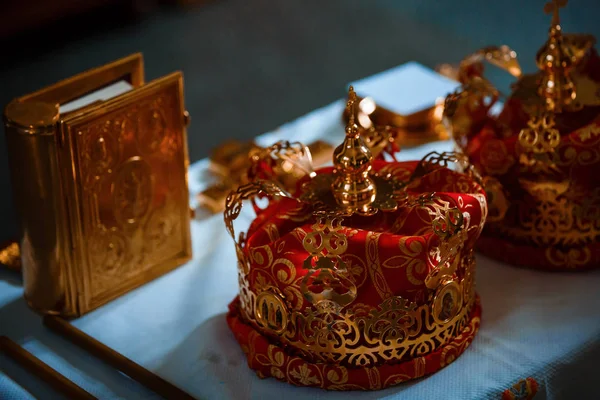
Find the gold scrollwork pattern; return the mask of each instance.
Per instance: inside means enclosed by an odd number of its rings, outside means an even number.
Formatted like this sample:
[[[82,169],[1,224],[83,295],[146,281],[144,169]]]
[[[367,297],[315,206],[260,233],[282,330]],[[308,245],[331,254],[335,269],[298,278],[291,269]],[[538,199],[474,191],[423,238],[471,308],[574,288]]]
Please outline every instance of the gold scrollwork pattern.
[[[404,204],[407,198],[406,190],[406,182],[399,179],[390,169],[382,168],[380,171],[371,173],[370,176],[377,186],[377,192],[370,211],[363,214],[366,215],[373,215],[379,210],[384,210],[388,212],[394,211]],[[353,214],[347,210],[339,210],[335,199],[331,192],[331,186],[336,176],[332,174],[318,174],[309,181],[304,182],[300,199],[301,201],[312,205],[314,209],[328,213],[334,212],[339,215],[349,215]]]
[[[519,144],[523,151],[520,158],[521,165],[524,167],[531,167],[536,172],[552,172],[557,170],[556,165],[556,150],[561,141],[560,133],[556,126],[554,113],[550,112],[545,112],[541,114],[533,116],[527,123],[527,127],[521,130],[518,137]]]
[[[276,335],[281,342],[296,349],[308,360],[354,366],[370,366],[394,360],[420,357],[447,343],[465,327],[474,302],[474,258],[471,250],[462,255],[460,242],[465,240],[464,234],[469,227],[463,215],[449,203],[432,196],[422,196],[413,203],[429,210],[431,220],[436,221],[436,236],[451,243],[442,248],[437,256],[441,266],[427,276],[430,288],[430,296],[421,307],[392,293],[382,276],[378,278],[381,262],[376,258],[378,249],[376,232],[366,243],[372,242],[372,250],[366,260],[372,282],[384,284],[378,289],[383,300],[377,307],[360,304],[350,305],[357,292],[351,276],[338,258],[346,251],[347,240],[344,236],[340,217],[323,214],[313,226],[313,232],[300,234],[303,245],[309,254],[304,267],[314,271],[321,261],[328,274],[314,284],[320,289],[317,296],[303,281],[301,291],[312,307],[303,309],[290,306],[289,296],[273,294],[269,284],[253,286],[261,292],[256,294],[250,289],[245,271],[240,271],[241,309],[243,318],[270,335]],[[271,314],[265,323],[265,297],[279,314]],[[269,259],[264,261],[265,265],[273,265],[273,257],[269,255]],[[462,279],[456,278],[458,268],[461,272]],[[337,290],[341,285],[345,290]]]
[[[567,250],[562,250],[558,248],[548,247],[545,252],[546,257],[551,264],[557,266],[563,266],[574,269],[584,266],[590,262],[591,258],[591,253],[590,249],[586,247],[578,248],[571,248]]]
[[[378,390],[413,379],[419,378],[451,363],[468,348],[480,324],[480,319],[478,315],[474,315],[468,324],[452,341],[441,348],[436,357],[421,356],[381,368],[377,366],[367,366],[359,368],[352,368],[334,363],[327,363],[311,362],[295,354],[289,354],[284,347],[270,342],[255,330],[249,330],[247,335],[243,334],[236,334],[248,359],[250,366],[256,370],[258,376],[262,378],[271,376],[294,385],[316,387],[329,390]],[[229,323],[234,331],[245,325],[235,317],[230,317]]]
[[[363,134],[365,142],[370,149],[373,157],[376,159],[383,154],[389,154],[391,158],[395,159],[393,154],[395,138],[393,130],[391,126],[379,126],[371,125],[369,128],[365,129]]]
[[[381,234],[377,232],[368,232],[365,245],[366,247],[366,260],[367,266],[372,282],[381,298],[382,299],[386,299],[392,297],[393,293],[386,281],[381,268],[381,263],[379,257],[379,239]]]
[[[244,200],[253,200],[260,195],[265,195],[273,198],[284,197],[289,197],[289,194],[274,182],[262,180],[257,181],[241,186],[229,194],[226,200],[226,205],[224,215],[225,224],[228,231],[234,241],[238,262],[238,279],[240,290],[239,296],[241,305],[249,317],[254,318],[255,314],[255,305],[257,297],[251,289],[247,274],[250,272],[250,260],[246,257],[244,249],[245,243],[245,236],[242,231],[237,238],[235,235],[234,222],[240,214]],[[280,313],[285,310],[279,309]]]
[[[428,173],[440,168],[449,168],[452,164],[456,164],[461,172],[465,173],[469,177],[475,180],[476,182],[481,183],[481,177],[474,167],[470,163],[467,156],[460,152],[444,152],[440,153],[436,151],[432,151],[424,156],[415,169],[410,179],[411,182],[426,175]]]
[[[522,172],[540,173],[545,174],[548,178],[532,176],[528,178],[519,178],[518,182],[525,196],[514,198],[508,203],[500,185],[491,191],[490,202],[491,210],[495,212],[494,205],[501,205],[504,210],[508,209],[507,204],[514,210],[518,223],[513,224],[507,223],[492,215],[491,222],[498,221],[493,227],[494,231],[521,241],[543,246],[575,246],[593,242],[600,236],[600,218],[598,218],[600,207],[600,190],[581,187],[579,173],[575,172],[600,162],[600,152],[597,145],[600,141],[598,123],[594,122],[561,140],[553,123],[548,120],[535,123],[539,132],[523,130],[520,136]],[[555,266],[556,260],[547,257],[548,262]],[[554,133],[548,134],[545,130],[549,126]],[[485,184],[486,190],[493,189],[492,185]],[[497,201],[498,194],[501,200]]]
[[[141,158],[136,156],[129,159],[121,165],[115,174],[111,191],[114,198],[114,212],[116,220],[123,226],[127,226],[136,224],[147,215],[150,209],[153,192],[153,180],[151,166]]]
[[[527,241],[543,246],[575,246],[593,242],[600,236],[600,195],[600,190],[596,189],[586,196],[581,196],[584,200],[577,202],[570,199],[575,193],[569,181],[547,182],[537,182],[521,178],[520,182],[530,197],[514,203],[519,213],[519,225],[499,224],[495,225],[494,229],[506,235],[513,236],[523,241]]]
[[[444,104],[443,121],[445,126],[459,146],[464,149],[466,147],[474,127],[481,117],[475,119],[474,114],[480,114],[482,110],[486,114],[489,109],[495,104],[499,96],[499,93],[488,80],[480,76],[477,76],[470,79],[460,88],[446,97]]]
[[[342,218],[334,215],[329,217],[325,215],[320,215],[311,232],[307,233],[303,239],[303,246],[309,255],[304,262],[303,267],[308,270],[301,283],[301,290],[305,299],[315,305],[326,300],[334,302],[342,307],[350,303],[356,298],[357,288],[350,276],[347,266],[340,256],[346,251],[348,244],[347,238],[340,232],[343,228],[341,224]]]
[[[236,190],[232,191],[228,196],[226,200],[226,207],[224,215],[225,224],[228,231],[235,241],[235,236],[233,224],[234,220],[239,216],[242,208],[242,202],[245,200],[253,199],[262,194],[275,197],[277,196],[286,197],[291,197],[283,189],[274,182],[263,180],[258,180],[258,181],[241,186]]]
[[[378,306],[374,307],[358,304],[344,308],[330,300],[322,300],[315,305],[314,309],[292,310],[288,308],[287,321],[287,329],[278,335],[280,341],[299,350],[305,359],[315,362],[324,362],[355,366],[371,366],[386,362],[422,356],[451,341],[468,324],[468,317],[474,303],[473,290],[464,288],[463,284],[473,284],[472,280],[468,282],[458,282],[454,280],[447,280],[436,292],[430,303],[419,306],[398,296],[390,296]],[[242,315],[260,329],[263,325],[250,316],[250,312],[242,307]],[[464,294],[471,294],[470,298],[464,298]],[[274,334],[274,330],[268,329],[269,333]]]
[[[440,264],[425,277],[429,294],[424,297],[424,304],[420,305],[393,294],[381,272],[382,260],[378,259],[378,233],[373,233],[366,241],[366,268],[383,301],[379,305],[351,304],[356,296],[355,278],[342,258],[348,246],[346,228],[341,225],[342,216],[317,212],[311,233],[298,230],[297,236],[308,254],[303,267],[309,272],[301,278],[300,293],[312,306],[299,308],[295,299],[298,282],[292,265],[287,273],[278,273],[276,278],[290,283],[282,293],[274,289],[275,282],[268,278],[256,278],[253,284],[249,284],[249,261],[274,271],[273,265],[279,262],[271,250],[256,248],[244,256],[245,251],[241,249],[239,277],[240,285],[240,309],[243,319],[270,336],[275,335],[282,344],[293,348],[308,361],[368,367],[391,361],[420,357],[448,343],[465,328],[475,300],[473,271],[475,260],[471,251],[464,252],[459,242],[465,240],[464,233],[469,229],[468,219],[449,203],[429,194],[412,201],[415,207],[423,207],[429,216],[429,223],[435,221],[435,235],[442,243],[433,258]],[[262,190],[259,184],[252,187],[241,187],[228,201],[226,221],[231,224],[239,212],[240,201],[256,195]],[[422,244],[416,243],[406,250],[415,252]],[[299,369],[297,379],[309,379]],[[262,267],[253,276],[261,276]],[[235,237],[231,226],[230,233]]]

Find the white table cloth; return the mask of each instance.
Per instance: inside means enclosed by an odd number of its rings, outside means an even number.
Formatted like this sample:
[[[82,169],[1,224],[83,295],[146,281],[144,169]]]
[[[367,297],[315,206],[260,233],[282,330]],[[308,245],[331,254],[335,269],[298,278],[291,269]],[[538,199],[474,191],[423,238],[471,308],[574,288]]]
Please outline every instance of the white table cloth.
[[[535,399],[600,399],[600,271],[585,273],[547,273],[515,268],[481,256],[477,257],[477,289],[482,298],[483,314],[481,328],[473,343],[462,356],[449,366],[427,378],[377,392],[329,392],[317,389],[295,387],[270,379],[260,379],[247,367],[245,357],[224,321],[227,306],[237,293],[236,261],[233,244],[224,227],[222,214],[200,217],[192,223],[194,258],[189,263],[73,322],[79,328],[200,399],[268,399],[276,397],[287,399],[500,399],[503,391],[525,377],[534,377],[541,387]],[[28,308],[22,296],[22,282],[17,274],[2,269],[0,273],[0,334],[8,336],[91,393],[101,399],[154,399],[158,396],[43,327],[40,317]],[[386,73],[355,84],[359,93],[363,89],[388,101],[398,98],[397,108],[410,107],[411,96],[400,87],[408,82],[433,96],[443,95],[455,85],[416,63],[410,63]],[[307,143],[320,138],[336,144],[342,140],[341,113],[344,105],[340,100],[258,138],[260,145],[283,139],[300,140]],[[5,357],[0,357],[0,399],[31,398],[23,387],[38,398],[49,399],[61,397]],[[206,159],[191,166],[189,175],[191,194],[196,193],[208,184]],[[452,146],[446,141],[401,151],[401,159],[416,159],[434,149],[439,151],[450,150]],[[239,218],[241,225],[248,224],[252,217],[248,206]]]

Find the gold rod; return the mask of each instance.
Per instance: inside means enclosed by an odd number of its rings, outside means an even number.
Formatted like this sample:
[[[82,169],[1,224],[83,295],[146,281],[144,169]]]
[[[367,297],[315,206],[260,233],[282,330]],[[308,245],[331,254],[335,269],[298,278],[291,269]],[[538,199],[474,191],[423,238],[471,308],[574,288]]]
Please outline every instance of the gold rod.
[[[5,336],[0,336],[0,351],[19,364],[24,368],[43,380],[56,390],[67,396],[68,398],[76,400],[92,400],[96,398],[80,387],[66,378],[55,370],[26,350],[15,342]]]
[[[187,393],[160,377],[102,343],[75,327],[67,321],[59,317],[46,315],[43,320],[44,325],[56,333],[61,335],[71,342],[125,374],[156,393],[168,399],[194,400],[194,398]]]

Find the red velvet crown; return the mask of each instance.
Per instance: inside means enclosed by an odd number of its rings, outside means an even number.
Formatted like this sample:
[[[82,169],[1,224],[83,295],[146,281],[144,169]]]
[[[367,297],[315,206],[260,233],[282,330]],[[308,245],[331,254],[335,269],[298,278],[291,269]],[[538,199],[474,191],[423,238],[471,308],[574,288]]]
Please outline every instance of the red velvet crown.
[[[588,35],[563,35],[558,20],[558,7],[565,4],[550,3],[546,9],[555,13],[548,41],[537,54],[537,63],[540,70],[536,74],[521,76],[515,53],[505,46],[487,48],[465,59],[461,65],[462,90],[447,97],[446,117],[458,145],[468,157],[470,162],[482,176],[490,207],[488,222],[478,243],[478,250],[508,263],[551,270],[586,269],[600,266],[600,178],[596,175],[600,167],[600,58],[593,47],[595,39]],[[499,115],[493,116],[489,111],[498,98],[498,93],[483,76],[483,59],[500,66],[519,78]]]
[[[432,153],[419,162],[398,162],[374,161],[351,118],[344,143],[334,152],[334,167],[311,171],[308,152],[299,144],[280,143],[271,148],[277,157],[306,170],[306,176],[288,191],[271,179],[257,179],[231,193],[227,200],[225,222],[235,242],[238,258],[240,294],[230,305],[228,323],[247,356],[249,365],[261,377],[270,376],[297,385],[336,390],[378,389],[430,374],[449,364],[468,347],[480,325],[480,304],[474,289],[475,261],[473,247],[483,227],[487,212],[485,194],[474,173],[461,174],[446,167],[448,163],[461,161],[456,155]],[[255,205],[256,217],[245,234],[235,237],[233,225],[245,199],[254,199],[261,194],[270,199],[265,209]],[[355,103],[351,92],[349,108]]]

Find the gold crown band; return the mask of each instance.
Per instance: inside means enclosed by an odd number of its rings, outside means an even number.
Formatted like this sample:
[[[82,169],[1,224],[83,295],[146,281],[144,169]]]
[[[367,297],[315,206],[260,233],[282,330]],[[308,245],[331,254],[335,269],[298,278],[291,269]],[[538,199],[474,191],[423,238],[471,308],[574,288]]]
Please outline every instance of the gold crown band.
[[[292,348],[313,362],[330,362],[356,366],[370,366],[425,355],[448,343],[465,328],[475,301],[474,280],[474,258],[471,251],[460,260],[465,273],[463,280],[445,279],[432,294],[428,303],[418,306],[399,296],[391,296],[375,307],[358,304],[343,310],[336,302],[323,300],[309,310],[290,310],[285,301],[285,296],[272,286],[257,294],[250,289],[245,274],[240,273],[240,305],[242,317],[262,333]]]

